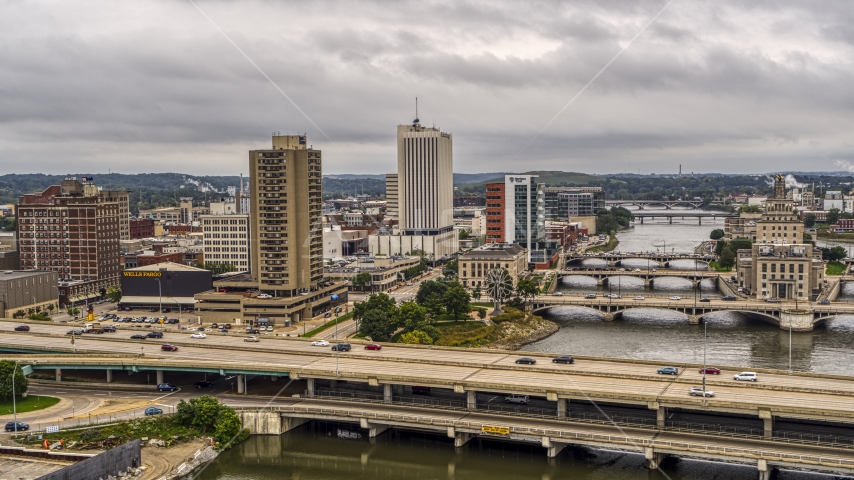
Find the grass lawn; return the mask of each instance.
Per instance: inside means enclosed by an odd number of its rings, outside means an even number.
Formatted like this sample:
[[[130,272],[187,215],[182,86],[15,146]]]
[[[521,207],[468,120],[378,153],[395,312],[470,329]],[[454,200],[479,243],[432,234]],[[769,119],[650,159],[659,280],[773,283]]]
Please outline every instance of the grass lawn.
[[[488,326],[481,322],[477,321],[471,321],[469,322],[444,322],[437,325],[441,333],[441,337],[434,343],[437,345],[467,347],[478,347],[490,343],[494,340],[493,336],[496,329],[495,325]]]
[[[713,269],[718,272],[730,272],[732,271],[732,267],[723,267],[718,264],[718,262],[713,261],[709,263],[709,266]]]
[[[60,400],[60,399],[56,397],[31,395],[26,398],[16,398],[16,410],[18,414],[39,410],[50,407],[57,404]],[[14,413],[11,398],[8,399],[0,400],[0,414],[5,415]]]
[[[826,269],[826,275],[841,275],[845,272],[846,268],[846,264],[838,262],[828,262]]]

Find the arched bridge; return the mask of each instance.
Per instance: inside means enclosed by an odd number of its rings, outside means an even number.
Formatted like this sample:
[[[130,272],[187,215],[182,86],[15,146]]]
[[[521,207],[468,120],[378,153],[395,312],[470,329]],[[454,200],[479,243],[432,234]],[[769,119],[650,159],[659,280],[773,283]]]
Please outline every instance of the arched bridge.
[[[626,207],[629,206],[636,206],[639,210],[643,210],[647,207],[654,206],[662,206],[666,209],[670,210],[675,206],[685,206],[694,209],[701,209],[705,202],[699,201],[677,200],[606,200],[605,205],[609,207],[614,206]],[[718,202],[711,202],[707,205],[723,205],[723,202],[716,201]]]
[[[654,283],[654,279],[668,277],[686,279],[696,283],[704,279],[709,279],[718,280],[720,273],[705,270],[695,271],[658,271],[654,272],[647,270],[641,270],[640,272],[632,271],[602,270],[571,270],[558,272],[558,278],[573,277],[588,277],[596,279],[598,284],[603,285],[607,285],[610,277],[622,276],[638,278],[643,280],[645,285],[650,285]]]
[[[703,315],[723,311],[739,312],[751,317],[777,325],[781,328],[796,331],[810,331],[821,321],[837,316],[854,314],[854,306],[842,305],[817,305],[801,304],[796,311],[794,305],[756,301],[724,301],[716,298],[708,302],[700,302],[693,299],[669,300],[656,299],[642,300],[634,300],[630,298],[611,299],[600,297],[589,299],[582,296],[540,296],[532,302],[534,313],[556,306],[572,306],[594,310],[604,315],[606,320],[614,320],[627,310],[634,308],[643,308],[662,309],[679,312],[687,316],[690,323],[699,323]]]

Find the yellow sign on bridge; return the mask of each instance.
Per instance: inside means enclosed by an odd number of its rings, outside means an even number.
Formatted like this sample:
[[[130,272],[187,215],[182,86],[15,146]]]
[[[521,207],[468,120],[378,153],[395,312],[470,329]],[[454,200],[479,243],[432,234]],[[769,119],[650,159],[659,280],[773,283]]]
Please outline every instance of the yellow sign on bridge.
[[[508,435],[510,434],[510,427],[504,427],[494,426],[482,425],[482,433]]]

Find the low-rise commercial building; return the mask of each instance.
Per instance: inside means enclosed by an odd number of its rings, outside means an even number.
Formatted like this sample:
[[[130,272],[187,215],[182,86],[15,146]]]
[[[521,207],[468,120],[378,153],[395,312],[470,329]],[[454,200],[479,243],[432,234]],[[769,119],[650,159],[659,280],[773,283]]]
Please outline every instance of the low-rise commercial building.
[[[458,256],[458,276],[461,283],[467,287],[484,286],[489,270],[501,268],[507,270],[513,280],[513,285],[515,286],[520,274],[526,270],[528,265],[528,253],[526,249],[518,244],[502,243],[489,243]]]
[[[400,285],[405,281],[404,271],[420,264],[420,257],[371,257],[366,259],[360,259],[347,265],[339,266],[329,266],[324,268],[324,275],[331,280],[349,280],[348,285],[350,291],[369,292],[387,292]],[[368,273],[372,276],[369,284],[361,287],[354,287],[352,281],[359,273]]]
[[[37,308],[40,311],[59,311],[59,302],[57,286],[58,282],[58,273],[51,271],[6,271],[0,272],[0,312],[3,318],[10,318],[18,312],[26,314],[35,313]]]
[[[212,275],[210,271],[185,265],[178,263],[168,262],[129,269],[122,272],[121,283],[122,294],[121,305],[136,308],[144,308],[157,307],[192,310],[195,303],[194,296],[198,293],[212,290]]]

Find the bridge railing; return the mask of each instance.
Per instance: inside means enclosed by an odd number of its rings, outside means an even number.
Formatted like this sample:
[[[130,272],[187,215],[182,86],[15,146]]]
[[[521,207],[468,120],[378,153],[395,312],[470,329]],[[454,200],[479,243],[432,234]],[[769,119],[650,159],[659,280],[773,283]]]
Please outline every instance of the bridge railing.
[[[533,407],[489,404],[472,409],[467,408],[467,402],[421,396],[394,397],[390,402],[381,395],[356,391],[326,390],[315,390],[314,394],[304,391],[305,398],[339,401],[343,400],[351,402],[434,408],[444,410],[503,414],[513,416],[551,420],[579,422],[597,425],[611,425],[629,428],[652,429],[683,433],[724,436],[722,437],[762,440],[769,440],[762,428],[747,428],[743,427],[672,421],[666,422],[664,428],[658,428],[656,419],[614,415],[593,414],[584,412],[574,413],[571,409],[567,417],[557,417],[556,409],[548,409]],[[854,449],[854,436],[826,435],[781,431],[775,431],[770,439],[774,441],[807,445],[828,446],[850,449]]]

